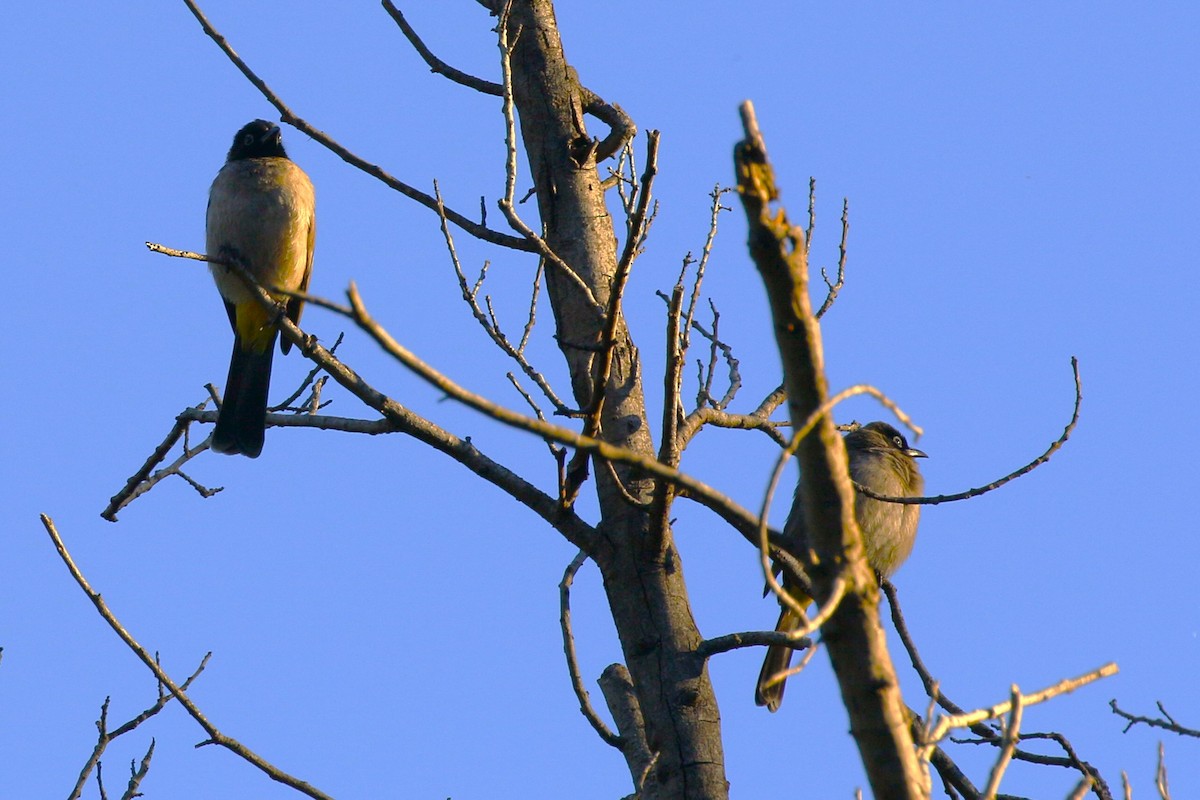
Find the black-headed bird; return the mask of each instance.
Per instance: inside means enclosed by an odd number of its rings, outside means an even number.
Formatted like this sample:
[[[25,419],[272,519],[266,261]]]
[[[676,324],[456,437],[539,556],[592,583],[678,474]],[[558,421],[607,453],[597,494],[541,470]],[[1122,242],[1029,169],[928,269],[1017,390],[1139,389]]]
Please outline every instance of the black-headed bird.
[[[927,457],[925,453],[909,446],[904,436],[889,424],[876,421],[850,432],[844,438],[848,459],[850,476],[854,482],[878,494],[893,497],[920,497],[925,484],[914,459]],[[855,514],[862,536],[867,562],[882,577],[890,576],[908,557],[914,545],[921,507],[916,504],[900,504],[876,500],[856,491]],[[770,645],[756,685],[755,703],[776,712],[782,701],[792,650],[784,645]],[[797,552],[807,546],[802,500],[798,489],[784,529],[784,534]],[[776,626],[776,631],[791,632],[800,628],[801,618],[785,605]],[[783,589],[804,608],[811,604],[811,598],[785,580]]]
[[[278,125],[257,119],[238,130],[225,162],[210,188],[206,222],[206,250],[209,257],[239,261],[263,288],[306,293],[311,273],[315,233],[315,193],[309,177],[286,155]],[[250,292],[243,281],[224,265],[210,262],[210,269],[225,305],[235,338],[229,371],[211,445],[213,452],[257,457],[263,448],[273,352],[278,330],[271,313]],[[298,324],[304,302],[284,295],[273,295],[280,302],[286,302],[286,316]],[[292,344],[283,339],[280,350],[286,354]]]

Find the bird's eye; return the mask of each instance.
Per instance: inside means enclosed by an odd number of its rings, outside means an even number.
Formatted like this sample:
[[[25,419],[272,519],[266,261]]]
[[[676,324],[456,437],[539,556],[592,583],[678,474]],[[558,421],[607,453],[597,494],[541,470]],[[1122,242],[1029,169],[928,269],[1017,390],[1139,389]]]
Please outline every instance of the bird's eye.
[[[906,449],[904,440],[902,436],[896,435],[898,436],[893,437],[893,443],[897,448],[902,450]]]
[[[254,134],[246,134],[243,139],[243,143],[245,146],[249,146],[253,144],[255,140]]]

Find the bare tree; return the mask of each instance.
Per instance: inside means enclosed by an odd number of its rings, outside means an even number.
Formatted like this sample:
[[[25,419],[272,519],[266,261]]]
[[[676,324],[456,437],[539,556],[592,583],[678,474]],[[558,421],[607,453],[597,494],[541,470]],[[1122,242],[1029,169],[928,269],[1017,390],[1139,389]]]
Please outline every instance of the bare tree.
[[[421,360],[370,314],[367,299],[351,284],[345,303],[312,296],[304,299],[352,322],[386,353],[452,398],[500,422],[546,440],[558,481],[549,491],[371,386],[335,353],[280,315],[281,334],[314,363],[313,372],[268,420],[273,426],[406,434],[440,451],[525,505],[579,550],[560,584],[562,630],[569,675],[584,715],[604,742],[620,751],[628,766],[634,795],[641,798],[723,798],[729,795],[717,698],[708,674],[709,659],[738,648],[785,642],[801,649],[811,642],[768,630],[704,638],[696,625],[672,526],[672,503],[682,496],[708,508],[747,543],[747,558],[760,557],[769,582],[774,566],[813,588],[822,608],[808,633],[820,631],[826,642],[872,791],[879,798],[927,798],[932,792],[931,763],[948,796],[994,797],[1008,763],[1022,760],[1076,770],[1081,776],[1079,792],[1111,797],[1101,776],[1057,734],[1063,756],[1043,756],[1022,751],[1021,709],[1116,671],[1112,665],[1030,695],[1015,688],[993,707],[969,713],[947,699],[919,658],[888,585],[893,618],[928,693],[929,714],[912,712],[901,697],[878,614],[879,581],[866,564],[853,514],[842,513],[854,494],[832,409],[848,393],[871,393],[907,422],[907,417],[877,389],[861,386],[830,398],[824,374],[819,319],[834,303],[845,279],[847,218],[844,211],[837,274],[825,277],[824,300],[814,313],[810,299],[808,257],[814,215],[811,190],[807,229],[792,225],[777,203],[776,178],[750,105],[743,107],[744,135],[732,165],[750,228],[749,248],[771,300],[784,380],[779,388],[737,412],[739,362],[721,337],[716,306],[705,316],[702,285],[727,190],[713,189],[708,239],[698,259],[687,258],[670,293],[664,294],[667,360],[662,418],[652,421],[643,392],[644,366],[623,314],[623,293],[658,212],[653,197],[660,137],[652,130],[638,141],[636,124],[618,105],[590,91],[564,55],[551,0],[478,0],[494,21],[499,55],[496,81],[468,75],[439,60],[390,0],[382,5],[429,67],[454,82],[501,99],[507,144],[504,197],[498,203],[506,232],[447,206],[436,186],[431,194],[414,188],[350,151],[299,116],[238,55],[192,0],[184,0],[211,38],[292,127],[435,214],[468,312],[515,367],[509,378],[533,413],[517,413],[465,389]],[[796,451],[809,496],[822,499],[815,547],[826,567],[814,571],[755,513],[679,469],[682,452],[710,425],[765,434],[780,446],[780,464]],[[589,559],[599,568],[624,658],[599,679],[616,731],[593,708],[575,657],[569,593],[574,574]],[[519,336],[503,329],[487,296],[480,297],[487,267],[473,283],[458,256],[454,237],[463,235],[527,255],[532,284],[527,321]],[[193,679],[177,684],[118,621],[73,562],[51,520],[45,526],[78,583],[112,627],[154,673],[161,688],[156,708],[175,697],[206,731],[207,743],[227,748],[274,778],[313,798],[327,796],[298,777],[288,775],[221,731],[186,694]],[[217,416],[202,403],[181,413],[165,439],[115,496],[103,515],[107,520],[167,477],[183,477],[205,497],[214,494],[182,471],[208,444],[191,444],[189,432]],[[526,355],[543,295],[551,308],[554,337],[569,372],[569,389],[554,386]],[[940,746],[950,729],[965,728],[997,751],[996,765],[978,789]],[[985,487],[920,502],[943,503],[987,492],[1041,464],[1065,442],[1076,422],[1081,396],[1077,369],[1075,411],[1061,438],[1030,464]],[[378,416],[327,416],[321,398],[329,377]],[[516,189],[522,159],[532,179],[538,221],[523,218]],[[704,342],[694,403],[685,397],[686,365],[696,336]],[[575,506],[590,481],[600,511],[588,520]],[[111,737],[101,716],[99,745],[80,778],[81,784]],[[154,245],[156,251],[202,259],[216,258]],[[268,310],[273,299],[241,271]],[[788,420],[772,417],[788,397]],[[182,439],[182,453],[166,462]]]

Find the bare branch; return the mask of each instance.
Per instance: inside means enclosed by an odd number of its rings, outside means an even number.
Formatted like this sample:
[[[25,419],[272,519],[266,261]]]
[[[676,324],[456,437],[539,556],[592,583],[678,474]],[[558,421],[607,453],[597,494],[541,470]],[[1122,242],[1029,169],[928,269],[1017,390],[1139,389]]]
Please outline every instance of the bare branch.
[[[967,713],[942,692],[938,683],[932,676],[919,654],[905,622],[899,603],[896,588],[890,581],[885,579],[880,583],[889,601],[893,624],[932,703],[942,708],[952,715],[961,717]],[[1058,734],[1042,734],[1031,733],[1022,735],[1022,739],[1044,738],[1054,740],[1066,754],[1065,758],[1028,752],[1018,749],[1014,752],[1014,759],[1029,763],[1074,769],[1091,780],[1091,788],[1101,800],[1111,800],[1111,792],[1097,769],[1089,763],[1080,759],[1066,738]],[[981,724],[970,725],[970,730],[980,738],[978,742],[1000,747],[1001,739],[993,729]],[[926,717],[932,717],[932,707]],[[923,727],[918,733],[925,735]],[[919,717],[913,724],[919,724]]]
[[[535,273],[530,295],[530,305],[526,324],[523,330],[521,339],[517,347],[517,352],[523,353],[527,345],[536,322],[537,303],[540,292],[540,282],[544,271],[545,259],[539,259]]]
[[[848,214],[848,200],[844,200],[841,220],[842,226],[841,240],[839,246],[839,256],[836,280],[831,281],[824,267],[821,268],[821,274],[827,288],[827,295],[822,305],[815,315],[819,320],[831,308],[844,284],[847,252],[847,240],[849,227]],[[814,222],[813,211],[813,197],[811,188],[816,183],[810,183],[810,221],[809,232],[805,242],[807,247],[811,241],[811,233]]]
[[[1018,742],[1020,738],[1019,734],[1024,706],[1024,699],[1015,683],[1010,689],[1010,705],[1009,718],[1001,742],[1001,751],[989,775],[989,780],[984,792],[984,800],[995,800],[1003,775],[1011,761]]]
[[[1077,359],[1072,356],[1071,361],[1075,386],[1075,399],[1072,417],[1059,438],[1051,444],[1045,452],[1029,463],[1015,471],[987,485],[956,494],[927,497],[896,497],[878,494],[863,486],[855,483],[855,488],[860,492],[877,500],[894,503],[932,505],[963,500],[984,494],[1000,487],[1028,473],[1049,460],[1052,455],[1064,445],[1071,435],[1078,422],[1082,396],[1081,383]]]
[[[806,637],[795,638],[790,632],[768,631],[748,631],[721,635],[701,642],[696,651],[700,657],[705,658],[743,648],[776,645],[785,645],[794,650],[803,650],[814,646],[813,639]]]
[[[145,777],[148,771],[155,747],[155,740],[151,739],[149,747],[145,755],[136,769],[131,766],[131,775],[126,790],[122,795],[121,800],[133,800],[133,798],[142,796],[138,790],[142,781]]]
[[[807,501],[804,506],[809,542],[822,569],[813,571],[818,601],[827,598],[835,580],[844,580],[850,588],[826,626],[826,643],[865,770],[876,797],[923,798],[928,776],[916,758],[907,724],[906,712],[877,613],[878,591],[875,577],[867,562],[853,512],[854,492],[847,470],[845,448],[830,416],[822,414],[811,437],[798,437],[802,487]],[[807,417],[824,406],[828,395],[819,325],[812,313],[803,230],[791,224],[785,211],[777,206],[779,193],[751,102],[740,105],[744,136],[736,146],[733,158],[739,192],[749,227],[749,250],[769,297],[774,332],[789,398],[789,415],[797,432],[803,430]],[[763,570],[772,578],[769,563]]]
[[[723,428],[760,431],[765,434],[781,447],[785,447],[788,441],[779,429],[787,426],[791,423],[772,420],[756,413],[748,414],[734,414],[711,407],[703,407],[689,414],[681,430],[681,440],[686,444],[705,424]]]
[[[941,740],[953,728],[969,727],[984,720],[996,718],[1010,712],[1014,706],[1011,700],[1002,702],[989,707],[958,714],[953,714],[941,717],[928,733],[924,744],[928,745]],[[1064,679],[1033,694],[1022,695],[1021,702],[1026,706],[1038,704],[1063,694],[1069,693],[1103,678],[1115,675],[1118,671],[1117,665],[1111,662],[1075,678]]]
[[[194,448],[189,447],[186,442],[182,454],[171,464],[157,471],[153,469],[163,461],[179,439],[184,437],[193,419],[180,414],[165,438],[155,449],[140,468],[128,479],[124,487],[110,499],[108,506],[101,512],[101,518],[116,523],[118,513],[137,498],[149,491],[158,483],[173,475],[181,476],[204,497],[210,497],[222,491],[221,487],[209,488],[199,485],[182,472],[182,465],[209,448],[210,438],[206,438]],[[206,403],[202,403],[194,411],[201,411]],[[216,412],[210,412],[214,421]]]
[[[506,179],[504,196],[498,203],[511,228],[523,236],[528,249],[538,253],[546,261],[553,265],[565,279],[571,282],[598,311],[600,306],[591,290],[579,275],[556,253],[552,250],[546,241],[535,233],[517,214],[514,201],[517,168],[516,129],[512,82],[511,59],[512,48],[508,28],[507,3],[498,25],[499,43],[501,58],[503,98],[502,112],[505,120],[506,165],[505,169]],[[513,39],[519,37],[519,30]]]
[[[580,91],[583,110],[608,125],[610,130],[609,134],[596,145],[595,162],[604,161],[621,150],[625,144],[633,139],[637,132],[637,128],[630,116],[616,103],[609,104],[593,91],[580,84]]]
[[[1122,732],[1127,732],[1138,723],[1170,731],[1180,735],[1200,738],[1200,730],[1190,728],[1182,726],[1169,714],[1161,701],[1156,702],[1158,709],[1163,716],[1159,718],[1152,718],[1138,715],[1134,715],[1119,708],[1116,699],[1111,699],[1110,706],[1112,712],[1128,721]]]
[[[683,328],[683,350],[685,357],[690,343],[689,332],[695,319],[695,311],[698,304],[702,284],[717,232],[719,212],[732,210],[721,204],[721,197],[726,193],[736,191],[732,188],[721,188],[718,183],[711,192],[710,219],[705,242],[702,249],[685,316],[685,324]],[[690,261],[690,252],[684,263],[685,271]],[[684,279],[681,272],[680,283]]]
[[[362,426],[374,425],[409,435],[451,457],[532,510],[575,545],[585,550],[590,548],[595,531],[576,514],[523,478],[482,453],[467,439],[460,438],[416,414],[377,390],[284,315],[277,313],[275,321],[282,335],[298,347],[305,357],[318,364],[336,381],[369,407],[380,413],[386,419],[376,422],[350,421]],[[257,284],[241,264],[232,261],[224,264],[245,282],[247,288],[267,309],[277,306],[270,295]],[[309,416],[280,416],[278,424],[302,427],[329,427],[330,417]],[[730,510],[735,518],[740,515]]]
[[[238,55],[227,41],[211,24],[193,0],[184,0],[186,5],[200,23],[205,33],[211,38],[230,60],[281,115],[281,121],[292,126],[328,149],[347,163],[379,180],[394,190],[432,210],[436,210],[436,202],[432,197],[397,179],[375,164],[369,162],[348,150],[327,134],[313,127],[296,115]],[[465,231],[482,240],[521,251],[533,251],[530,243],[521,238],[495,231],[471,220],[460,213],[447,209],[447,217]]]
[[[433,73],[440,74],[454,82],[482,93],[498,97],[503,96],[503,85],[476,77],[450,66],[436,56],[425,44],[400,11],[390,0],[383,0],[383,6]],[[597,145],[596,160],[602,161],[619,151],[625,143],[636,135],[636,127],[632,120],[619,105],[609,104],[589,89],[581,86],[583,110],[610,126],[610,134]]]
[[[225,748],[257,768],[274,780],[317,800],[331,800],[329,796],[304,781],[281,770],[236,740],[225,735],[212,724],[185,692],[182,687],[174,682],[158,663],[132,636],[109,609],[99,593],[94,590],[74,562],[50,517],[43,513],[41,520],[61,559],[77,583],[103,618],[126,645],[154,674],[158,681],[164,685],[208,735],[208,742]]]
[[[536,384],[554,407],[556,414],[567,416],[574,414],[559,398],[542,373],[533,367],[524,356],[522,351],[533,322],[533,304],[536,300],[536,292],[531,305],[529,321],[519,347],[513,347],[496,322],[494,315],[485,315],[477,300],[478,293],[482,285],[487,267],[486,262],[474,287],[470,287],[458,257],[453,238],[447,220],[438,184],[435,180],[434,187],[443,234],[463,298],[476,320],[499,349],[516,362],[524,374]],[[539,275],[541,267],[539,262]]]
[[[515,413],[463,388],[443,374],[435,370],[398,342],[369,315],[353,283],[348,292],[355,322],[387,352],[423,379],[449,396],[506,425],[533,433],[610,460],[639,468],[645,472],[671,481],[689,496],[718,513],[750,541],[757,542],[757,519],[734,501],[703,483],[677,470],[662,464],[655,458],[579,434],[571,430]],[[285,318],[281,322],[281,330],[303,347],[307,345],[301,332]],[[343,379],[334,368],[326,368],[341,384]],[[386,408],[381,400],[373,400],[368,406]]]
[[[320,407],[319,397],[325,381],[324,377],[317,382],[316,377],[321,371],[320,366],[314,366],[291,394],[285,399],[268,410],[275,411],[282,411],[291,409],[292,404],[296,402],[308,387],[312,386],[312,392],[306,402],[300,404],[300,409],[294,411],[298,413],[314,414]],[[330,353],[335,353],[344,340],[344,333],[340,331],[337,337],[329,349]]]
[[[623,500],[632,507],[642,510],[648,510],[652,508],[652,501],[643,500],[638,497],[634,496],[625,483],[618,474],[613,462],[602,459],[598,459],[613,481],[613,485],[618,491]]]
[[[613,733],[598,715],[592,705],[580,673],[571,625],[570,600],[570,589],[577,571],[588,559],[587,553],[580,550],[565,570],[559,585],[560,601],[560,624],[570,680],[580,706],[581,712],[596,732],[605,743],[619,750],[624,749],[624,743],[619,735]]]
[[[1165,762],[1165,747],[1163,743],[1159,741],[1158,752],[1158,758],[1155,776],[1155,784],[1160,796],[1161,800],[1171,800],[1167,777],[1167,772]]]
[[[433,54],[408,22],[401,11],[389,0],[383,0],[382,5],[399,27],[412,46],[435,74],[440,74],[454,82],[488,95],[502,96],[502,88],[499,84],[476,77],[450,66]]]

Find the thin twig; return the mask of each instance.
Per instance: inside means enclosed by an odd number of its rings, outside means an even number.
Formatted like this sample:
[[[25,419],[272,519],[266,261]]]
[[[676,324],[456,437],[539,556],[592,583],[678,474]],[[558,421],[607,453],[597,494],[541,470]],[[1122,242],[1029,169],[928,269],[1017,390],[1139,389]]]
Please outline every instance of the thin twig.
[[[520,341],[516,349],[518,353],[523,353],[528,343],[536,322],[537,303],[540,292],[540,282],[544,273],[545,259],[539,259],[535,272],[530,295],[530,301],[527,321],[522,333]]]
[[[632,507],[645,511],[652,509],[652,500],[648,501],[635,496],[625,484],[617,473],[615,466],[611,461],[600,459],[600,460],[613,482],[613,484],[618,491],[624,501]]]
[[[524,374],[534,382],[555,408],[555,414],[570,415],[571,411],[559,398],[542,373],[533,367],[522,353],[529,325],[519,347],[514,348],[495,320],[494,314],[485,316],[476,299],[484,279],[486,263],[474,288],[469,286],[458,256],[442,203],[438,182],[434,180],[434,190],[442,232],[460,288],[462,298],[468,305],[473,316],[496,346],[519,366]],[[531,305],[530,321],[533,318]]]
[[[1158,757],[1155,778],[1155,784],[1161,800],[1171,800],[1167,776],[1167,772],[1165,762],[1165,747],[1163,743],[1159,741],[1158,750]]]
[[[695,312],[699,299],[702,284],[717,232],[719,212],[732,210],[720,203],[722,195],[736,190],[732,188],[722,188],[718,183],[710,193],[710,219],[705,242],[701,250],[691,294],[685,315],[685,324],[682,331],[683,341],[682,349],[685,357],[690,344],[689,331],[695,318]],[[685,259],[684,269],[690,261]],[[682,281],[682,273],[679,280]]]
[[[288,410],[291,406],[309,386],[313,386],[313,393],[305,403],[301,403],[297,413],[314,413],[319,404],[316,399],[320,392],[320,382],[316,382],[316,377],[321,371],[320,366],[314,366],[291,394],[281,402],[273,406],[268,410],[275,411]],[[344,332],[340,332],[328,350],[334,354],[344,340]]]
[[[827,288],[827,295],[822,305],[815,315],[819,320],[831,308],[845,282],[845,272],[847,253],[847,241],[849,228],[848,211],[848,199],[844,199],[841,221],[842,227],[836,280],[831,281],[824,267],[821,268],[821,274]],[[810,192],[810,222],[809,233],[805,240],[805,246],[808,247],[811,241],[811,233],[813,224],[812,209],[812,195]]]
[[[134,798],[143,796],[138,790],[148,771],[155,748],[156,741],[152,738],[148,749],[136,769],[131,766],[131,775],[125,791],[122,795],[121,800],[132,800]]]

